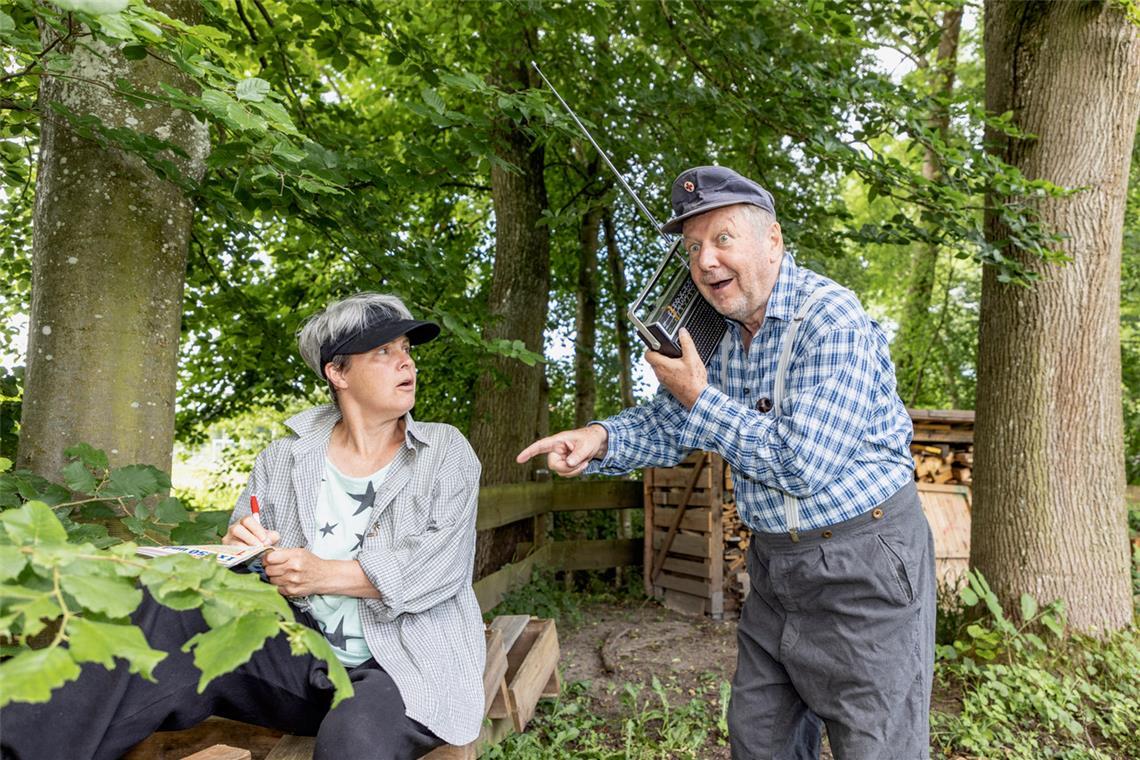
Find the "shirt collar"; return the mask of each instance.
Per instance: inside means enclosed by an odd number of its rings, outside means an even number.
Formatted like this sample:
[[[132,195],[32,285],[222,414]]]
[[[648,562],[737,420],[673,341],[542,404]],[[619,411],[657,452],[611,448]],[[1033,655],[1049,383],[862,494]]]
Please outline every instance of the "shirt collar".
[[[765,319],[772,318],[787,322],[791,320],[794,316],[796,306],[797,280],[798,268],[791,253],[785,251],[782,260],[777,280],[768,301],[765,313]]]
[[[340,421],[342,415],[339,408],[333,402],[302,411],[285,422],[286,426],[293,430],[303,442],[313,445],[327,441],[335,424]],[[415,421],[409,411],[405,416],[405,447],[414,449],[416,442],[428,446],[430,442],[422,424]]]

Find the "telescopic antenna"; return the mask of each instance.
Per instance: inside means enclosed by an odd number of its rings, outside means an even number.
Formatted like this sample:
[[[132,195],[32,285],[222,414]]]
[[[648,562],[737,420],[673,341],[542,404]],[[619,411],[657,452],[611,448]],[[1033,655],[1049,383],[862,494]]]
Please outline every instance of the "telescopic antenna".
[[[654,227],[662,237],[667,237],[657,219],[653,216],[614,165],[606,153],[599,145],[572,109],[545,76],[536,62],[532,60],[531,64],[545,83],[551,90],[585,136],[597,151],[645,217]]]

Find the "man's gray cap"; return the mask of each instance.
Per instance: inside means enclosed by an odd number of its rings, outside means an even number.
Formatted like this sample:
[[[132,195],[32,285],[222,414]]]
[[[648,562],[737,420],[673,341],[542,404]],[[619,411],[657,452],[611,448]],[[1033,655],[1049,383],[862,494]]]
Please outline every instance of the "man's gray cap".
[[[738,204],[749,204],[757,206],[775,216],[774,200],[771,194],[755,182],[728,168],[716,166],[702,166],[689,169],[681,173],[672,185],[671,200],[674,216],[665,223],[663,231],[670,234],[680,232],[684,221],[694,216],[722,207]]]

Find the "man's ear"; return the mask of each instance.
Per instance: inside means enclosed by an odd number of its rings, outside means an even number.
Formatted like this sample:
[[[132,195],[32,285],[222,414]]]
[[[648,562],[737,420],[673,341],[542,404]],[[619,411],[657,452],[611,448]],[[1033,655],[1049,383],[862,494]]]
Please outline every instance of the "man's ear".
[[[774,222],[768,227],[767,238],[769,246],[769,255],[777,257],[781,255],[783,251],[782,230],[778,222]]]

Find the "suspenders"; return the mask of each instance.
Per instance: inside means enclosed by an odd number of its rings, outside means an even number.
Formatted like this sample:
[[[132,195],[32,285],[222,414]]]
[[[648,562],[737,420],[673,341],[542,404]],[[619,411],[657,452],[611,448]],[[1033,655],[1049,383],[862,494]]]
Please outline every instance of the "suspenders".
[[[822,285],[811,292],[795,314],[784,337],[773,386],[772,403],[773,415],[778,418],[781,414],[781,404],[785,395],[786,374],[790,363],[793,345],[798,331],[812,306],[825,295],[830,292],[838,292],[842,288],[832,285]],[[785,492],[784,501],[786,528],[793,542],[799,542],[800,511],[798,498]],[[721,370],[727,377],[730,340],[726,336],[721,345]]]

